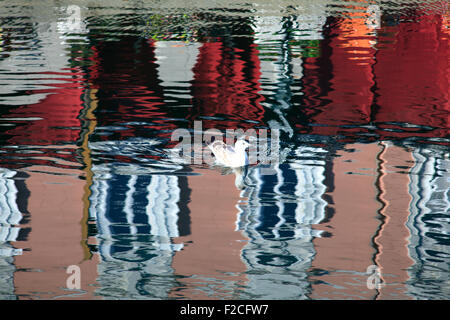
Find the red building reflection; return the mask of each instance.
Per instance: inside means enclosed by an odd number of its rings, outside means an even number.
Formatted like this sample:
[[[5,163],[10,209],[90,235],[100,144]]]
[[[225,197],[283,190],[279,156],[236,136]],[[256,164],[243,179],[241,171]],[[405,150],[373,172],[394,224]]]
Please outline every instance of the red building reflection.
[[[194,69],[195,77],[192,85],[193,105],[193,111],[190,116],[190,120],[204,120],[204,128],[231,129],[241,128],[246,129],[253,128],[257,124],[263,124],[264,109],[261,104],[264,99],[260,92],[259,78],[260,74],[258,51],[255,45],[249,42],[240,47],[231,48],[224,45],[223,40],[219,40],[215,42],[207,42],[202,45]],[[220,120],[212,120],[207,117],[220,117]]]
[[[331,67],[331,74],[327,84],[313,79],[305,79],[306,111],[311,117],[311,123],[323,125],[314,127],[313,134],[335,135],[344,130],[339,126],[346,125],[357,125],[366,124],[371,121],[371,107],[374,95],[371,89],[374,84],[372,69],[374,62],[375,49],[371,46],[375,37],[370,35],[370,31],[365,23],[365,19],[354,13],[348,13],[346,18],[337,21],[330,30],[328,36],[330,40],[323,44],[329,47],[321,50],[329,55],[321,58],[323,62]],[[307,58],[305,65],[305,78],[311,77],[321,77],[322,73],[313,72],[317,69],[326,73],[313,65],[320,59],[314,58]],[[320,90],[321,85],[327,85],[326,91]],[[329,61],[323,61],[325,57]]]
[[[374,114],[374,121],[383,123],[390,122],[407,122],[414,125],[427,126],[435,128],[424,133],[418,133],[417,136],[442,137],[448,136],[449,120],[449,61],[448,30],[443,23],[442,15],[424,15],[414,21],[406,21],[394,26],[383,26],[379,33],[378,40],[378,50],[376,56],[376,64],[373,71],[377,82],[377,100],[378,109]],[[388,136],[403,137],[410,135],[407,128],[401,128],[407,132],[384,133]],[[381,126],[388,128],[399,128],[395,123]]]
[[[11,109],[3,117],[15,124],[3,131],[4,143],[10,146],[33,146],[33,150],[25,154],[17,154],[14,148],[5,153],[0,162],[6,162],[8,167],[17,167],[28,164],[50,165],[64,168],[74,166],[70,164],[52,160],[48,157],[59,158],[76,164],[74,149],[80,137],[81,123],[79,116],[83,106],[83,90],[84,74],[79,68],[61,69],[61,72],[47,72],[36,74],[36,78],[42,77],[47,80],[48,89],[39,89],[27,91],[27,95],[45,95],[39,102],[32,104],[25,104]],[[12,166],[9,156],[19,157],[21,158]],[[48,78],[50,74],[52,78]]]
[[[7,117],[23,119],[24,123],[8,131],[7,134],[11,135],[10,143],[18,145],[58,145],[70,143],[75,143],[79,137],[80,123],[79,115],[82,108],[82,96],[83,92],[82,83],[83,78],[81,72],[65,73],[66,78],[61,78],[67,83],[61,84],[50,84],[51,87],[60,87],[44,90],[33,90],[29,92],[30,95],[37,94],[44,94],[47,96],[36,104],[24,105],[14,109]],[[68,76],[72,76],[72,79],[67,79]]]
[[[365,19],[348,14],[345,18],[331,19],[328,39],[322,42],[322,58],[305,58],[304,91],[304,110],[312,126],[308,132],[321,135],[343,134],[349,143],[355,134],[365,133],[369,129],[359,126],[370,125],[376,126],[372,133],[376,133],[377,139],[395,139],[409,137],[444,137],[448,135],[449,120],[448,41],[448,29],[445,25],[445,20],[439,15],[424,15],[414,20],[410,18],[393,26],[383,25],[376,35],[365,23]],[[305,128],[298,128],[305,133]]]
[[[45,73],[40,75],[56,80],[45,83],[50,88],[30,90],[29,94],[46,94],[38,103],[11,108],[5,116],[14,119],[15,126],[3,130],[7,145],[59,146],[79,143],[82,129],[83,114],[84,86],[96,90],[97,107],[95,111],[97,130],[92,140],[121,140],[130,137],[156,137],[169,142],[172,131],[182,126],[192,127],[195,120],[203,120],[203,128],[231,129],[236,128],[248,129],[266,125],[269,117],[261,103],[266,99],[261,91],[259,52],[250,33],[245,37],[220,36],[208,38],[199,45],[190,85],[181,93],[190,97],[189,108],[175,108],[166,101],[166,90],[173,90],[162,85],[158,68],[158,58],[155,54],[156,42],[134,37],[124,37],[116,42],[103,42],[92,39],[89,57],[83,58],[90,61],[91,66],[84,70],[80,67],[62,68],[61,72]],[[434,14],[418,15],[390,25],[385,21],[380,30],[371,30],[366,24],[366,17],[347,12],[344,17],[330,19],[324,28],[325,38],[320,45],[321,57],[303,57],[302,97],[302,123],[292,119],[300,132],[322,135],[343,135],[345,141],[350,142],[370,132],[370,139],[395,139],[409,137],[447,137],[449,124],[448,33],[448,21],[445,16]],[[73,152],[69,155],[57,155],[65,160],[75,161]],[[107,127],[119,128],[104,131]]]
[[[155,42],[132,37],[124,37],[118,42],[106,42],[94,41],[93,50],[96,54],[91,59],[93,64],[90,71],[90,87],[98,90],[96,94],[99,103],[96,110],[98,127],[115,126],[121,126],[123,130],[118,130],[112,138],[121,139],[138,135],[136,131],[138,127],[128,124],[134,121],[150,122],[154,125],[142,125],[141,129],[160,129],[164,126],[175,127],[168,122],[161,120],[168,117],[164,108],[163,97],[163,89],[159,84],[155,53]],[[111,135],[102,135],[99,140],[111,140]]]

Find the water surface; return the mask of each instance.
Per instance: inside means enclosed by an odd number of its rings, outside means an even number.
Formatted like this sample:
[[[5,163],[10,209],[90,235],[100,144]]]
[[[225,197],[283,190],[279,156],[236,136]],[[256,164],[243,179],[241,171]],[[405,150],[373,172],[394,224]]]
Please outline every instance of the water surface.
[[[209,2],[149,1],[45,1],[0,1],[0,299],[450,299],[449,109],[448,4],[442,1],[296,1],[213,4]],[[177,143],[170,138],[178,128],[193,133],[197,122],[204,130],[250,129],[280,131],[280,159],[268,174],[267,167],[259,164],[247,167],[243,188],[236,188],[235,173],[201,163],[184,163],[172,155]],[[78,265],[81,271],[81,290],[66,288],[67,266]],[[370,265],[380,269],[383,286],[373,289],[367,287]],[[72,19],[78,7],[80,20]]]

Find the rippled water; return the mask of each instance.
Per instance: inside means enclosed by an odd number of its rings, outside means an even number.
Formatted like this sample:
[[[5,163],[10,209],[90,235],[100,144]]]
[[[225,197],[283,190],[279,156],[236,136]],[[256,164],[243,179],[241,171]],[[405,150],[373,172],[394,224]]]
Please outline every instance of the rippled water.
[[[209,1],[147,1],[0,1],[0,299],[450,299],[449,176],[449,10],[445,1],[268,1],[215,3]],[[270,169],[260,164],[248,166],[238,187],[239,174],[203,163],[184,163],[172,155],[178,142],[171,138],[178,128],[197,133],[196,122],[203,132],[209,129],[279,130],[279,161]],[[81,289],[67,288],[67,267],[73,265],[81,267]],[[382,284],[374,289],[368,286],[376,275],[370,267],[378,268]]]

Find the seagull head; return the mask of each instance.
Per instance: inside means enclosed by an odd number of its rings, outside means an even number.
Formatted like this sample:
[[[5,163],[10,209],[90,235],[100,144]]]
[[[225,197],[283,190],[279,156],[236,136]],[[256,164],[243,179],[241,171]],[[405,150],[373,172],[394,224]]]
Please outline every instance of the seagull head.
[[[245,140],[243,139],[239,139],[235,144],[235,149],[238,150],[245,150],[249,147],[249,143]]]

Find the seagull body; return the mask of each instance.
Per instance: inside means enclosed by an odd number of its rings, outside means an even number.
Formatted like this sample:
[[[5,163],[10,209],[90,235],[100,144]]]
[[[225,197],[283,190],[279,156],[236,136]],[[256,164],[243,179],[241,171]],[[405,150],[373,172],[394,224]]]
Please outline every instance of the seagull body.
[[[220,164],[228,167],[235,168],[242,167],[248,165],[248,157],[246,152],[246,148],[250,145],[244,140],[238,140],[234,147],[227,145],[222,141],[215,141],[208,146],[216,158],[216,162]]]

